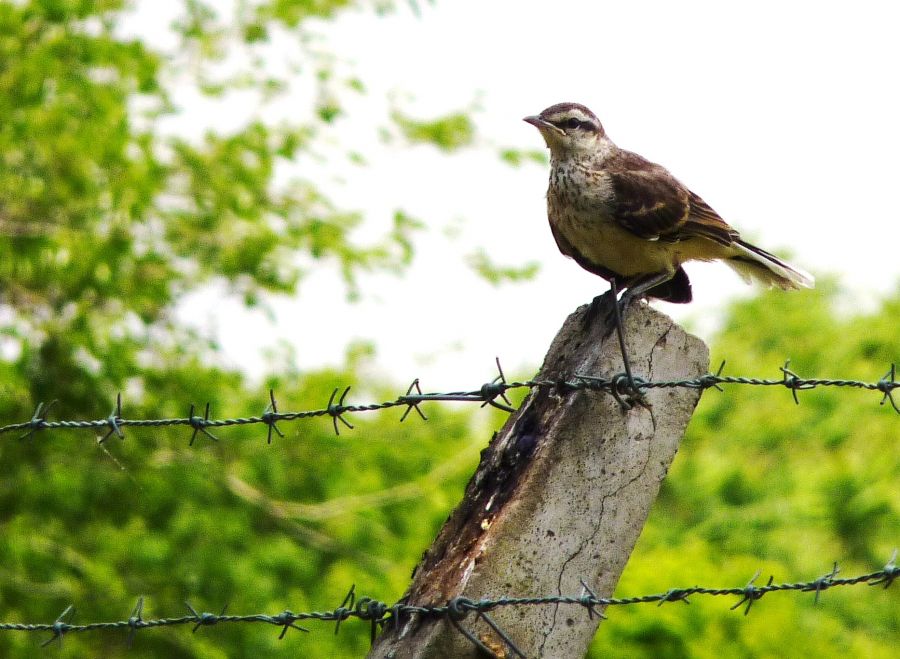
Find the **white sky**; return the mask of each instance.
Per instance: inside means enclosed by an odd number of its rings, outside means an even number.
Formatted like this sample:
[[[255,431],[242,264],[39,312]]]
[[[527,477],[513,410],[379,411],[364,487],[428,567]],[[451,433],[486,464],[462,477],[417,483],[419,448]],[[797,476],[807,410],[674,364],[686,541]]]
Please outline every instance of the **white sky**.
[[[420,18],[403,9],[387,19],[352,13],[321,29],[333,49],[349,61],[370,92],[353,103],[333,138],[366,154],[368,167],[346,170],[343,183],[328,186],[338,207],[364,210],[377,228],[399,207],[428,223],[429,230],[418,238],[416,261],[405,277],[373,276],[363,286],[363,302],[348,305],[336,274],[323,271],[306,280],[297,299],[274,300],[275,321],[209,292],[186,301],[192,317],[218,337],[228,360],[260,376],[267,370],[258,355],[282,339],[296,346],[301,368],[341,363],[346,345],[355,339],[376,343],[380,370],[399,383],[419,376],[426,390],[475,386],[493,375],[493,356],[499,356],[507,371],[539,366],[550,340],[568,313],[605,290],[607,285],[558,253],[547,226],[545,211],[546,168],[532,164],[514,170],[499,160],[495,147],[543,148],[539,134],[520,119],[559,101],[580,101],[593,109],[617,144],[665,165],[753,242],[769,250],[789,249],[794,262],[815,274],[832,273],[865,304],[895,288],[900,278],[900,213],[896,200],[900,169],[899,4],[888,2],[620,2],[439,0],[435,6],[423,5]],[[484,146],[448,157],[428,147],[403,148],[378,141],[391,92],[413,102],[403,106],[422,118],[477,104],[476,121]],[[701,335],[708,339],[724,301],[753,292],[723,264],[688,264],[696,301],[689,306],[655,305],[680,320],[691,319]],[[494,288],[481,282],[464,263],[464,255],[482,246],[499,265],[539,261],[542,271],[533,281]],[[241,123],[241,105],[233,104],[222,113]]]

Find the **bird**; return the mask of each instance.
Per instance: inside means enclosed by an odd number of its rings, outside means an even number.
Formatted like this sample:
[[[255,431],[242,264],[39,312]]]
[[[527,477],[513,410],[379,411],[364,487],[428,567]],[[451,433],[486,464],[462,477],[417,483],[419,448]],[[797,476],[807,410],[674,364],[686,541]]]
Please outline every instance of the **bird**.
[[[547,195],[547,211],[551,232],[560,251],[586,270],[610,282],[613,298],[623,291],[615,310],[620,344],[629,381],[634,388],[622,337],[621,315],[632,301],[644,297],[685,304],[692,300],[692,286],[682,264],[691,261],[723,261],[747,282],[754,281],[787,290],[813,287],[813,276],[747,241],[712,208],[662,166],[617,146],[607,135],[597,116],[583,104],[567,102],[550,106],[538,114],[523,119],[538,129],[550,151],[550,174]]]
[[[538,128],[551,154],[547,207],[549,223],[559,250],[586,270],[631,291],[631,298],[642,295],[675,303],[686,303],[692,300],[691,284],[682,266],[685,262],[722,260],[748,282],[752,280],[787,290],[814,286],[813,276],[745,240],[700,197],[675,178],[666,168],[614,144],[593,112],[579,103],[559,103],[523,120]]]

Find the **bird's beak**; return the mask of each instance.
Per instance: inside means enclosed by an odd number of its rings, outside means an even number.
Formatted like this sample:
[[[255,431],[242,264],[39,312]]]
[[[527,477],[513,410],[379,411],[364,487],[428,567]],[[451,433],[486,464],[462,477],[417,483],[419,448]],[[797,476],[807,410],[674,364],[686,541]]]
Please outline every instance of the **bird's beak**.
[[[536,127],[541,133],[545,133],[545,131],[551,131],[560,134],[564,134],[564,131],[536,115],[523,117],[523,121]]]

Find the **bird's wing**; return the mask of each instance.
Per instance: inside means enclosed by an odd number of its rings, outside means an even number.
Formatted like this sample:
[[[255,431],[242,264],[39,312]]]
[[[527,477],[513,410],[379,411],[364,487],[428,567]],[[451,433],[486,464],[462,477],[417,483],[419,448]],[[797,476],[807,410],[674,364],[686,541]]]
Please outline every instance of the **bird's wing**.
[[[644,239],[674,242],[696,237],[704,237],[726,245],[730,244],[739,236],[702,198],[690,191],[661,166],[653,164],[634,154],[629,154],[620,162],[614,162],[605,171],[611,183],[613,191],[611,212],[614,220],[625,229]]]
[[[729,245],[740,238],[739,233],[724,221],[704,200],[694,193],[689,191],[690,213],[684,229],[689,235],[703,236],[723,245]]]

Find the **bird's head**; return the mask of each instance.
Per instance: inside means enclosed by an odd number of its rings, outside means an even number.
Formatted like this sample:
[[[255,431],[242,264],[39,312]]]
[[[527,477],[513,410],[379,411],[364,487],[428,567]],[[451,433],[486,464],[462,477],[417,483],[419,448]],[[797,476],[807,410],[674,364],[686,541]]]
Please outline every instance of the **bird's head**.
[[[585,106],[575,103],[560,103],[549,107],[537,115],[525,117],[524,121],[533,125],[539,130],[552,154],[557,157],[571,153],[596,151],[599,142],[605,139],[605,132],[598,118]]]

